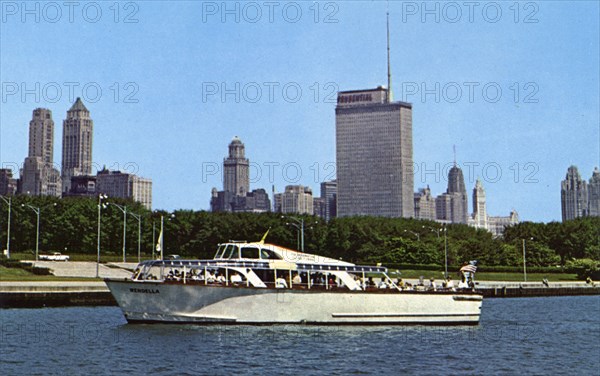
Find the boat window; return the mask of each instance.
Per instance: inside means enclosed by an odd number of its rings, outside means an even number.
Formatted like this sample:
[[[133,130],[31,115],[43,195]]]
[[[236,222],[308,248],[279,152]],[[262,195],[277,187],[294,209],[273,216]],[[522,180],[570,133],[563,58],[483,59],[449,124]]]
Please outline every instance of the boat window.
[[[239,257],[239,247],[237,246],[233,246],[233,248],[228,258],[231,259],[238,259]]]
[[[279,255],[272,251],[267,249],[261,249],[261,259],[278,260],[283,259]]]
[[[223,245],[219,245],[219,246],[215,255],[214,258],[217,259],[222,257],[222,254],[226,247]]]
[[[259,249],[255,247],[242,247],[241,250],[241,256],[242,258],[251,259],[259,259]]]

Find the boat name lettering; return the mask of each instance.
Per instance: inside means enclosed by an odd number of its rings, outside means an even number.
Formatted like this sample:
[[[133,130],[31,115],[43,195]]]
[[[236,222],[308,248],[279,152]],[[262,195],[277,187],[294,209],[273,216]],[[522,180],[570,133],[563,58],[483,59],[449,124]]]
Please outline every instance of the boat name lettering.
[[[152,289],[146,288],[142,289],[138,288],[129,288],[130,292],[137,293],[157,294],[159,293],[159,290],[157,289]]]

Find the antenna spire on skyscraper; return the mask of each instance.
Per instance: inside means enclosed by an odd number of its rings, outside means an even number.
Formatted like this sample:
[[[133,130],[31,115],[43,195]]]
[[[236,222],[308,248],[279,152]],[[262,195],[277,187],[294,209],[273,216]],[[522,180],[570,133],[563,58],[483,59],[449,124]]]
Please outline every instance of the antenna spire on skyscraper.
[[[457,164],[456,159],[456,145],[453,145],[454,162],[454,164],[455,168]]]
[[[388,0],[387,5],[387,15],[386,13],[387,19],[386,18],[387,28],[387,66],[388,90],[387,101],[388,103],[392,102],[393,98],[391,80],[391,75],[390,52],[390,43],[389,20],[389,0]]]

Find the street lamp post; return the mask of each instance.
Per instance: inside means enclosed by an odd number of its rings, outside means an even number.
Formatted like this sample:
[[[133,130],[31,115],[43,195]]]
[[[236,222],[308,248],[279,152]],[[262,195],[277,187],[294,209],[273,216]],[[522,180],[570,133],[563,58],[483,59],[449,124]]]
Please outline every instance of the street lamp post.
[[[523,257],[523,264],[524,278],[524,282],[527,282],[527,278],[526,263],[526,239],[522,239]],[[533,240],[533,238],[529,238],[529,240]]]
[[[129,212],[129,214],[138,220],[138,263],[142,262],[141,261],[141,216],[131,212]]]
[[[429,227],[430,226],[422,226],[422,228],[427,228],[431,230],[431,231],[436,233],[438,240],[440,239],[440,234],[439,234],[442,229]]]
[[[36,248],[35,259],[36,263],[38,261],[39,253],[39,235],[40,215],[40,209],[39,207],[35,207],[31,205],[27,204],[23,204],[20,206],[24,207],[26,206],[33,210],[36,214],[37,218],[36,231]]]
[[[10,258],[10,228],[11,220],[11,197],[6,198],[2,196],[0,196],[0,197],[8,206],[8,210],[7,231],[7,235],[6,250],[7,258]]]
[[[447,229],[444,225],[443,232],[444,230],[444,244],[445,262],[445,279],[449,278],[448,277],[448,262],[447,243]]]
[[[100,254],[100,246],[101,224],[101,209],[106,206],[102,205],[102,200],[108,198],[108,196],[104,194],[99,194],[98,199],[98,214],[97,219],[98,217],[97,234],[97,255],[96,274],[96,278],[99,278],[99,274]]]
[[[285,218],[293,220],[298,223],[297,224],[289,223],[290,225],[294,225],[295,227],[300,229],[301,237],[300,248],[301,252],[304,252],[304,218],[300,218],[300,219],[293,217],[288,217],[282,216],[282,218]]]
[[[416,236],[418,241],[420,241],[420,235],[417,233],[413,231],[409,230],[404,230],[403,232],[407,233],[408,232]]]
[[[122,206],[118,204],[114,203],[110,204],[118,208],[123,214],[123,263],[127,262],[126,261],[126,226],[127,206]]]

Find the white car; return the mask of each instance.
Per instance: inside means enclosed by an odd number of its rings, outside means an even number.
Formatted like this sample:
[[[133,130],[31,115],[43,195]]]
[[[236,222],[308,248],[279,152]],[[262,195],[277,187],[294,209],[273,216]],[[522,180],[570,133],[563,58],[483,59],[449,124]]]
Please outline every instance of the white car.
[[[41,260],[50,261],[69,261],[70,256],[66,255],[63,255],[59,252],[55,252],[50,255],[39,255],[39,259]]]

